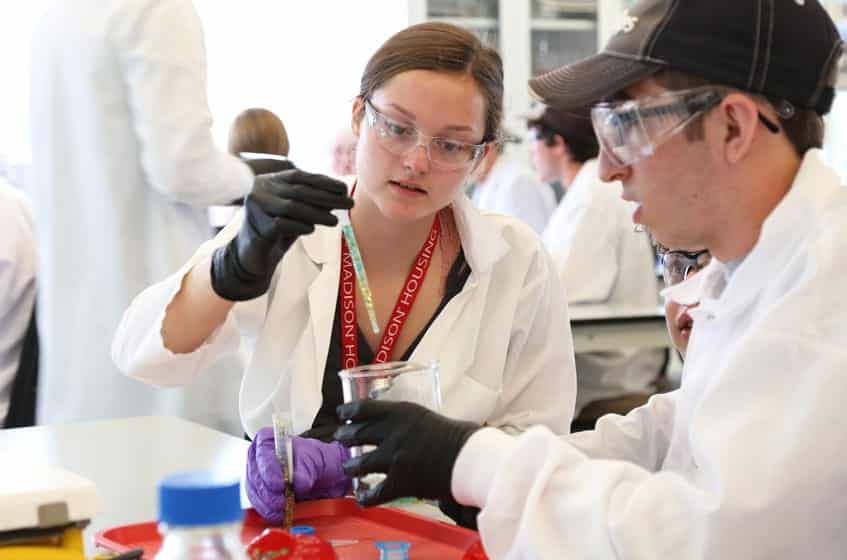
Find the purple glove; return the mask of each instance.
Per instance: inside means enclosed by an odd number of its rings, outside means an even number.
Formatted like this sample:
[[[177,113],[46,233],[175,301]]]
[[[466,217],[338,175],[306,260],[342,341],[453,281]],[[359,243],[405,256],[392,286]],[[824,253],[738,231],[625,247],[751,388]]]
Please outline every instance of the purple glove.
[[[293,478],[294,494],[297,501],[345,496],[350,490],[352,483],[350,478],[343,473],[342,464],[350,458],[350,450],[337,442],[325,443],[319,440],[294,436],[292,441],[294,473]],[[285,504],[283,473],[275,455],[273,429],[267,426],[257,432],[248,450],[246,477],[246,492],[251,503],[259,514],[268,521],[274,524],[283,523]]]

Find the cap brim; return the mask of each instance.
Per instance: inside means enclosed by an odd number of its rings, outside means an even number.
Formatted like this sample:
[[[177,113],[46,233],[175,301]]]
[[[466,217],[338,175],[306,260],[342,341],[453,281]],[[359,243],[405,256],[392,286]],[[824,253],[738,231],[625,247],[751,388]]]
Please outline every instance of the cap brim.
[[[590,57],[530,79],[529,83],[530,93],[541,102],[562,110],[571,110],[590,105],[602,99],[610,97],[641,79],[655,73],[662,68],[662,64],[622,58],[605,53],[599,53]]]

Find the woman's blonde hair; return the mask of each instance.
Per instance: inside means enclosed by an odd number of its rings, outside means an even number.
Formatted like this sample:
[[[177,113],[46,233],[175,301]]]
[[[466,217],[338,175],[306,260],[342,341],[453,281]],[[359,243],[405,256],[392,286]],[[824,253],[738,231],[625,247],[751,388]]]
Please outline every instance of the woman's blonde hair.
[[[240,113],[235,119],[230,129],[228,143],[228,151],[235,155],[244,152],[264,153],[288,157],[289,151],[289,141],[284,125],[277,115],[267,109],[259,108],[250,108]]]

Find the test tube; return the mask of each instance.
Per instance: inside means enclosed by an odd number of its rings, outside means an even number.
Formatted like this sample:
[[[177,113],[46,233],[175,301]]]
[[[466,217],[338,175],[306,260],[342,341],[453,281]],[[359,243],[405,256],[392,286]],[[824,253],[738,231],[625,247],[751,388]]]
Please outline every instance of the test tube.
[[[364,266],[356,239],[349,217],[349,211],[345,210],[337,210],[333,212],[337,217],[349,250],[355,273],[361,294],[364,301],[373,332],[378,335],[380,330],[375,311],[373,300]]]
[[[295,498],[293,490],[293,453],[291,420],[289,415],[277,412],[273,412],[272,418],[275,454],[282,470],[285,487],[284,492],[286,498],[283,527],[292,527]]]

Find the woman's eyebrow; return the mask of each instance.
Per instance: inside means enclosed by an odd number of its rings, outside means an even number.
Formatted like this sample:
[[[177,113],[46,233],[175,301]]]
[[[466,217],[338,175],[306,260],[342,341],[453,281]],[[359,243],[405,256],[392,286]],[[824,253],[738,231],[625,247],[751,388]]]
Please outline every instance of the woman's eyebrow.
[[[388,103],[388,106],[403,114],[404,116],[408,117],[411,121],[415,122],[416,118],[414,114],[403,107],[395,103]],[[472,132],[473,130],[470,126],[466,125],[461,125],[455,124],[453,125],[448,125],[442,128],[442,130],[459,131],[465,131]]]

